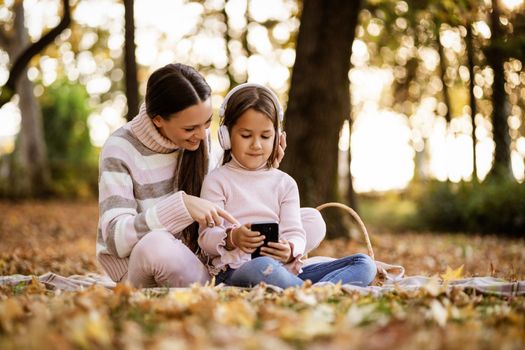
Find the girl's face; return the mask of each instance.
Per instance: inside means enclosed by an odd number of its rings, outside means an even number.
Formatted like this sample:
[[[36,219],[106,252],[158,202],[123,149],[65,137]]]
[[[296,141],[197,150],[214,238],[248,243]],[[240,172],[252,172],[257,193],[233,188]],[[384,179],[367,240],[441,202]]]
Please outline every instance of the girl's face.
[[[211,98],[208,99],[169,116],[168,121],[160,116],[156,116],[152,119],[161,134],[181,148],[192,151],[197,150],[201,142],[206,136],[206,130],[210,125],[212,117],[212,113]]]
[[[247,109],[241,116],[234,125],[231,131],[231,152],[241,165],[249,169],[254,170],[266,164],[272,153],[274,144],[275,132],[273,123],[271,119],[263,113],[257,111],[253,109]]]

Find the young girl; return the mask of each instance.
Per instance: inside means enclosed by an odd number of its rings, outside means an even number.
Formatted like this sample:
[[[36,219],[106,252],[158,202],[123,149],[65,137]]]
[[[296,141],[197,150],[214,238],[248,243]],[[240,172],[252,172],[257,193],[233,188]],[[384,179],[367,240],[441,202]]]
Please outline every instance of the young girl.
[[[199,244],[205,253],[212,257],[211,275],[216,275],[216,283],[247,287],[263,282],[283,288],[301,285],[306,278],[314,282],[351,283],[366,286],[375,278],[376,266],[371,258],[361,253],[341,259],[302,267],[301,258],[305,251],[305,233],[301,224],[299,195],[296,183],[289,175],[271,166],[275,158],[283,112],[276,95],[270,90],[260,85],[247,83],[234,88],[226,97],[220,110],[222,120],[218,138],[225,151],[222,166],[205,177],[200,197],[210,201],[236,218],[239,223],[223,222],[219,226],[209,225],[200,227]],[[268,247],[261,247],[261,256],[251,260],[251,253],[262,245],[265,237],[258,232],[250,231],[253,222],[277,222],[279,226],[279,242],[269,242]]]

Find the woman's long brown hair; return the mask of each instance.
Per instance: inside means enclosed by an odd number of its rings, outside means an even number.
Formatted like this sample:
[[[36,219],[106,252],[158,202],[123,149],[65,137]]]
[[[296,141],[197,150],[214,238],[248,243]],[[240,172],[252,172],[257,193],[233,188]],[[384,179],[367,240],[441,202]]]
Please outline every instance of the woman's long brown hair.
[[[211,95],[211,89],[202,75],[193,68],[182,64],[169,64],[153,72],[148,81],[145,100],[148,116],[152,118],[158,115],[169,121],[171,115],[208,99]],[[200,196],[201,187],[208,167],[208,151],[207,138],[200,143],[197,151],[184,150],[180,164],[175,170],[179,172],[174,176],[176,180],[175,186],[179,190],[185,191],[188,195]],[[198,223],[194,222],[182,231],[182,237],[185,244],[195,253],[198,249]]]

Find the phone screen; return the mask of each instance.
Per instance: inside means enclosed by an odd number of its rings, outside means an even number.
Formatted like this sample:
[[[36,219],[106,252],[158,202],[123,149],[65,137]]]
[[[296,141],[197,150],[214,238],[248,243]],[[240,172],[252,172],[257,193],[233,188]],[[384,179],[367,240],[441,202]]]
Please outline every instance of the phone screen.
[[[279,231],[279,227],[277,223],[253,223],[251,226],[251,230],[260,232],[261,234],[265,236],[264,244],[256,249],[251,255],[252,259],[261,256],[260,248],[263,246],[268,246],[268,242],[278,242]]]

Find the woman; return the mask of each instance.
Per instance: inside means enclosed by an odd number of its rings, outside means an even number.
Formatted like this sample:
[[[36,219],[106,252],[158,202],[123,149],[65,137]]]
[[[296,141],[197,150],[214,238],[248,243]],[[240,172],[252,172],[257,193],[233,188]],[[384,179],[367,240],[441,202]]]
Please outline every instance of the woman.
[[[209,201],[198,198],[208,163],[209,128],[212,116],[211,90],[203,77],[193,68],[180,64],[170,64],[155,71],[148,80],[145,102],[137,116],[110,136],[104,145],[100,155],[99,200],[100,211],[97,244],[97,257],[103,268],[115,282],[129,281],[135,287],[175,286],[186,286],[195,282],[204,283],[210,279],[197,245],[199,224],[211,227],[221,224],[222,219],[236,224],[235,218]],[[303,225],[307,235],[307,251],[313,249],[323,238],[325,231],[324,222],[318,212],[305,207],[301,212]],[[278,161],[282,159],[284,151],[282,146],[279,151]]]

